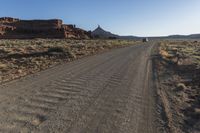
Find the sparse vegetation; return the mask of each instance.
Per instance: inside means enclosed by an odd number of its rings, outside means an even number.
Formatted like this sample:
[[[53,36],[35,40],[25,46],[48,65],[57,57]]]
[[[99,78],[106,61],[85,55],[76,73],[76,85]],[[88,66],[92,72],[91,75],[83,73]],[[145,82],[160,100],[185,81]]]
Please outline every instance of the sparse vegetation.
[[[46,69],[54,65],[73,60],[79,58],[97,53],[108,50],[112,48],[122,47],[130,45],[137,43],[136,41],[126,40],[80,40],[58,39],[34,39],[32,40],[0,40],[0,83],[21,77],[30,74]]]
[[[159,43],[159,57],[156,61],[156,71],[158,79],[160,91],[167,97],[162,97],[163,101],[164,108],[168,108],[165,110],[170,110],[166,116],[172,116],[172,118],[168,118],[168,125],[172,132],[189,132],[200,131],[199,127],[200,121],[199,109],[200,107],[200,62],[200,43],[197,41],[164,41]],[[166,105],[166,100],[168,102]],[[170,103],[170,107],[168,106]]]

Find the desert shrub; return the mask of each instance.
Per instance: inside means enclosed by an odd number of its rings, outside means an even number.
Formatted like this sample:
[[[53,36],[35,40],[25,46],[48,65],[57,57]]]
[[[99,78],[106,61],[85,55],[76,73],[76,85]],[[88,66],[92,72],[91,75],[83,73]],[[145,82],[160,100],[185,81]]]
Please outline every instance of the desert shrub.
[[[56,52],[59,53],[65,53],[65,49],[61,47],[51,47],[48,49],[48,53]]]
[[[75,59],[76,57],[76,56],[70,48],[66,47],[50,47],[47,52],[50,53],[60,53],[66,56],[67,57]]]
[[[76,55],[72,50],[68,49],[67,54],[69,58],[76,59],[77,58]]]
[[[82,49],[83,49],[87,46],[82,43],[77,43],[79,44],[71,45],[71,48]]]
[[[184,41],[180,44],[184,45],[188,45],[190,43],[188,41]]]
[[[179,82],[176,86],[175,92],[176,91],[184,91],[188,88],[184,85],[186,84],[180,83]]]

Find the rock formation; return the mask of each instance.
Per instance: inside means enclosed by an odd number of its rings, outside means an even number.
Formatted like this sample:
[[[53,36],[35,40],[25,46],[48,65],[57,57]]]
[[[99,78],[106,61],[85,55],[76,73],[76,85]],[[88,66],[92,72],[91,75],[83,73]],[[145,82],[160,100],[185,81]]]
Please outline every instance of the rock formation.
[[[112,32],[109,32],[100,27],[100,25],[98,25],[98,26],[92,33],[93,38],[102,38],[106,39],[113,38],[117,38],[120,36],[110,33]]]
[[[6,17],[2,17],[4,18],[0,18],[0,39],[21,39],[40,38],[64,38],[83,39],[87,39],[91,37],[91,33],[86,31],[79,28],[77,28],[73,25],[69,25],[63,24],[62,20],[57,19],[47,20],[22,20],[14,18]]]
[[[92,30],[92,34],[91,32],[93,38],[104,39],[121,39],[136,40],[141,40],[141,38],[140,37],[132,36],[121,36],[116,34],[110,33],[112,32],[107,31],[100,27],[100,24],[93,32]]]

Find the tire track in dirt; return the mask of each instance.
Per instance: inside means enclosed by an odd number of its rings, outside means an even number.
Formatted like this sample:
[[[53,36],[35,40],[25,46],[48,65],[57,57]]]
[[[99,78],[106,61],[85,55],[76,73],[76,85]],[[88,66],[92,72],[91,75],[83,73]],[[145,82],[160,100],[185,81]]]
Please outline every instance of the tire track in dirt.
[[[94,83],[94,87],[90,86],[90,88],[87,87],[90,91],[89,91],[90,93],[89,94],[86,88],[82,93],[83,95],[81,98],[80,96],[75,99],[76,100],[72,100],[68,103],[67,107],[72,107],[73,105],[73,111],[69,110],[72,108],[69,108],[67,112],[70,112],[68,113],[65,112],[65,115],[68,116],[68,121],[73,123],[73,121],[76,121],[77,117],[75,113],[79,111],[80,116],[83,113],[80,113],[85,111],[83,110],[86,110],[93,100],[98,96],[95,95],[99,95],[100,88],[102,88],[102,87],[107,80],[107,78],[105,78],[105,74],[108,74],[108,77],[111,77],[112,75],[111,70],[114,70],[114,72],[118,71],[119,68],[120,70],[120,66],[124,64],[119,65],[116,67],[117,64],[113,64],[114,65],[108,66],[108,72],[104,72],[106,73],[101,75],[103,76],[101,77],[97,75],[96,76],[96,80],[93,76],[92,82],[91,80],[89,83],[90,84]],[[69,126],[73,124],[67,123],[68,127]],[[72,117],[73,116],[74,118],[69,119],[69,118]],[[56,128],[55,126],[54,130]],[[112,62],[110,63],[112,64]],[[106,71],[105,69],[104,71]],[[98,88],[97,86],[98,84]],[[108,73],[109,72],[111,73]],[[92,89],[94,90],[91,90]],[[85,95],[86,94],[88,95]],[[70,115],[67,115],[68,114]],[[65,127],[66,129],[66,126]]]
[[[25,105],[20,105],[20,108],[24,109],[25,108],[29,111],[24,111],[15,110],[17,111],[12,111],[15,116],[13,117],[17,119],[12,121],[16,122],[15,123],[16,126],[24,126],[24,125],[29,128],[33,128],[33,127],[38,125],[42,123],[42,122],[46,120],[46,115],[37,114],[35,113],[38,109],[38,112],[42,112],[47,112],[51,110],[55,110],[54,106],[59,102],[63,100],[67,100],[66,96],[70,95],[68,94],[64,96],[62,92],[62,94],[55,94],[55,89],[53,95],[52,93],[47,95],[46,93],[41,94],[39,90],[40,95],[41,96],[33,99],[31,100],[33,101],[26,100],[26,101],[31,102]],[[73,89],[70,90],[73,91],[75,90],[74,85],[78,85],[74,83],[67,83],[67,84],[72,86],[73,84]],[[37,104],[37,99],[41,99],[42,98],[47,98],[44,100],[39,100],[40,102],[41,103]],[[31,111],[32,112],[31,110],[37,110],[33,113],[27,113]],[[104,65],[106,63],[109,65],[111,65],[107,63],[107,59],[106,61],[104,61]],[[73,77],[70,81],[70,82],[74,82],[73,79],[74,81]],[[100,68],[100,73],[104,70]],[[113,59],[113,56],[109,58],[110,60]],[[18,116],[16,113],[16,112],[20,112]],[[81,75],[80,72],[77,76]],[[59,81],[57,81],[55,82],[59,83],[60,79]],[[79,87],[82,84],[78,84]],[[86,80],[87,79],[83,80],[85,82]],[[17,122],[19,125],[16,124]],[[102,65],[103,65],[103,63],[101,64]],[[96,66],[99,64],[95,65]],[[90,68],[92,71],[91,67]],[[41,104],[44,103],[46,104]],[[96,72],[96,70],[94,71]],[[94,73],[96,74],[98,73]],[[70,87],[69,85],[68,87]],[[47,91],[49,91],[48,89]],[[66,85],[66,82],[65,83]],[[23,115],[24,114],[26,115]],[[28,115],[29,114],[31,115]]]
[[[153,119],[146,115],[151,115],[151,112],[147,114],[150,105],[147,98],[143,97],[148,95],[144,92],[148,87],[143,91],[144,85],[140,80],[145,79],[145,73],[146,66],[141,66],[146,63],[147,58],[145,52],[149,51],[149,45],[137,45],[127,48],[123,48],[92,57],[87,58],[70,63],[64,64],[40,73],[39,75],[34,75],[21,80],[6,84],[5,88],[0,90],[1,94],[0,95],[0,106],[2,119],[0,121],[0,131],[3,132],[123,132],[148,131],[140,129],[142,124],[149,126],[144,119]],[[9,102],[5,100],[9,98]]]
[[[22,108],[26,107],[29,108],[29,112],[30,111],[34,109],[38,109],[43,112],[45,111],[49,111],[51,109],[47,106],[48,107],[42,106],[30,106],[30,104],[25,106],[24,107],[24,104]],[[40,119],[42,118],[46,118],[43,116],[39,117],[37,117],[41,115],[39,114],[37,114],[36,117],[36,119],[31,119],[29,120],[33,122],[31,123],[35,123],[35,122],[37,123],[32,125],[36,125],[38,123],[36,122],[37,120],[39,125],[42,121],[40,120],[46,120],[44,119]],[[51,95],[47,96],[49,95],[46,96],[51,98],[51,102],[49,101],[46,102],[50,102],[48,103],[52,104],[52,100],[54,103],[55,101],[56,100],[60,101],[63,97],[59,96],[49,96]],[[23,123],[24,120],[24,125],[25,123],[27,127],[27,119],[24,118],[26,117],[21,116],[23,117],[19,117],[18,119],[18,123]],[[27,112],[24,113],[27,114]],[[56,104],[55,102],[54,104]],[[15,112],[17,112],[16,110]],[[4,125],[3,127],[5,127]],[[53,100],[52,99],[53,97]]]
[[[85,108],[83,112],[81,113],[80,117],[85,118],[81,120],[76,120],[71,124],[72,128],[71,127],[65,132],[84,132],[83,127],[81,127],[81,123],[85,120],[87,120],[87,118],[91,119],[92,118],[91,122],[88,124],[91,125],[97,123],[98,125],[100,118],[103,116],[96,116],[94,114],[96,110],[99,110],[101,112],[107,112],[111,107],[108,106],[113,104],[111,103],[106,102],[109,96],[110,96],[110,91],[112,94],[112,89],[117,89],[115,88],[121,84],[121,81],[124,73],[120,72],[122,71],[126,71],[126,69],[124,69],[125,65],[121,65],[123,66],[120,66],[119,70],[115,73],[109,78],[104,86],[99,92],[97,92],[94,100],[91,100],[94,102],[91,102],[89,106]],[[128,63],[127,60],[122,64],[124,64]],[[91,128],[93,126],[90,126],[86,125]],[[102,115],[102,113],[99,113],[99,115],[101,114]],[[102,97],[103,95],[103,99]],[[94,116],[91,116],[92,115]]]

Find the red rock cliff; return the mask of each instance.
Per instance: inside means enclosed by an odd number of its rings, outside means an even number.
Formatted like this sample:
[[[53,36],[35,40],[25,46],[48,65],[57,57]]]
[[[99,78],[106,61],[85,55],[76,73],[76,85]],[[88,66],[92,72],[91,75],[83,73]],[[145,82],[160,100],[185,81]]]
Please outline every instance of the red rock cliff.
[[[87,39],[91,37],[90,33],[81,29],[77,28],[73,25],[67,25],[63,24],[62,20],[57,19],[47,20],[23,20],[7,17],[3,17],[5,18],[0,18],[0,38],[3,39],[20,39],[39,38],[64,38],[83,39]]]

